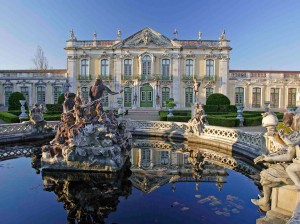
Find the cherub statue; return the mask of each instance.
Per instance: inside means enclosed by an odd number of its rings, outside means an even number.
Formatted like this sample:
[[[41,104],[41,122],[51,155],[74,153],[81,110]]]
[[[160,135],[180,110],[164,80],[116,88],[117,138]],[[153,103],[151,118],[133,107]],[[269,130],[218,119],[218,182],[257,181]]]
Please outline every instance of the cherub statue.
[[[286,144],[286,151],[284,154],[280,153],[269,155],[262,155],[258,157],[254,160],[255,163],[262,162],[266,162],[271,164],[268,169],[264,170],[260,173],[261,179],[260,181],[263,188],[264,197],[260,196],[258,200],[252,199],[251,202],[259,206],[264,210],[270,210],[270,199],[272,188],[279,186],[283,184],[294,185],[293,187],[300,190],[300,178],[299,174],[300,170],[300,135],[299,131],[292,128],[299,126],[293,122],[299,122],[299,120],[295,117],[289,113],[285,113],[283,120],[285,125],[289,126],[290,125],[293,131],[289,134],[284,134],[283,128],[279,132],[280,139]],[[291,125],[291,120],[293,121]]]

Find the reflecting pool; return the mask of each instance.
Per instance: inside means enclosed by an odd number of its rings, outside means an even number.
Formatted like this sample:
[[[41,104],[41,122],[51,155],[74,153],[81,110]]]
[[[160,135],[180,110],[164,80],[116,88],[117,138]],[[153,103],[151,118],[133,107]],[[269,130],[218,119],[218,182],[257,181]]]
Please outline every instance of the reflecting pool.
[[[144,223],[220,223],[224,224],[241,223],[255,223],[257,218],[264,216],[250,200],[260,193],[258,188],[250,177],[255,174],[256,169],[240,160],[241,164],[232,170],[230,159],[219,155],[209,156],[209,149],[197,154],[186,153],[181,146],[177,147],[173,144],[165,142],[138,140],[131,151],[131,157],[122,171],[115,174],[106,173],[56,172],[40,172],[39,161],[37,157],[23,157],[0,161],[0,223]]]

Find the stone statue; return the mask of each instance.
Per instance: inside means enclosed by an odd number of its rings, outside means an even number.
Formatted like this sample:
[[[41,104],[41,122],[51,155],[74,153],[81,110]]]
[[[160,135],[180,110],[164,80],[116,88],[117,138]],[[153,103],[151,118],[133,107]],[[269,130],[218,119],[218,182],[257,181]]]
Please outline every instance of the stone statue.
[[[156,96],[156,105],[160,105],[160,98],[158,94]]]
[[[96,79],[94,85],[90,87],[89,94],[89,98],[90,102],[97,100],[103,97],[103,96],[105,89],[108,93],[113,95],[122,93],[123,91],[123,89],[118,92],[114,92],[108,88],[108,87],[104,85],[102,80],[100,79]]]
[[[66,113],[67,113],[67,112],[72,110],[75,104],[75,102],[71,94],[69,93],[65,93],[64,96],[65,96],[65,100],[63,104],[63,112]]]
[[[286,151],[282,153],[283,152],[266,155],[262,155],[258,157],[254,160],[255,163],[264,162],[270,164],[268,169],[264,170],[260,173],[261,178],[260,182],[263,188],[263,198],[261,195],[258,200],[252,199],[251,201],[255,204],[261,207],[265,211],[270,209],[270,199],[272,191],[272,188],[280,186],[286,184],[290,185],[294,185],[293,188],[300,189],[300,178],[299,174],[300,170],[300,134],[298,129],[292,129],[300,124],[294,124],[294,122],[299,122],[299,120],[294,118],[295,115],[289,113],[285,113],[283,120],[285,125],[290,126],[293,131],[289,134],[284,134],[283,128],[279,132],[279,141],[286,145]]]
[[[194,117],[188,121],[189,129],[189,131],[195,134],[195,135],[200,136],[203,132],[204,126],[208,124],[207,117],[204,110],[203,105],[198,103],[195,103],[194,108]]]
[[[224,29],[219,39],[220,40],[226,40],[225,30]]]
[[[202,32],[198,32],[198,40],[202,40]]]
[[[135,93],[133,100],[133,104],[136,105],[137,103],[137,94]]]
[[[44,119],[43,112],[43,105],[42,107],[40,106],[39,108],[38,104],[34,104],[32,109],[29,112],[30,122],[29,122],[31,126],[33,133],[43,133],[45,128],[46,122]]]
[[[127,125],[122,118],[116,118],[111,110],[107,115],[103,110],[102,104],[99,100],[103,95],[104,89],[113,94],[117,94],[104,85],[101,80],[96,80],[95,85],[90,88],[90,97],[91,103],[83,104],[79,90],[74,100],[70,100],[69,94],[66,98],[64,105],[64,109],[65,113],[62,114],[61,121],[58,125],[56,136],[48,145],[42,147],[42,169],[75,170],[106,171],[115,172],[122,168],[128,156],[128,152],[131,148],[131,136],[127,131]]]
[[[199,89],[201,84],[199,81],[198,83],[196,79],[194,79],[194,83],[193,87],[194,91],[194,102],[197,102],[198,100]]]

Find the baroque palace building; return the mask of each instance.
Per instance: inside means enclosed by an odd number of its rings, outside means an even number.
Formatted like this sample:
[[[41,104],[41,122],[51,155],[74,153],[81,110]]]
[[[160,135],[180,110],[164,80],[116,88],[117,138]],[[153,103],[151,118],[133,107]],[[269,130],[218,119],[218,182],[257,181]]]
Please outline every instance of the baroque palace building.
[[[147,27],[124,39],[121,36],[121,31],[117,31],[117,39],[111,40],[99,40],[95,32],[92,40],[77,40],[74,32],[70,30],[70,37],[66,44],[67,70],[0,70],[0,90],[2,94],[0,104],[7,106],[8,96],[16,90],[23,93],[30,105],[36,102],[40,104],[57,103],[58,96],[62,93],[68,91],[72,92],[81,91],[83,98],[88,99],[88,92],[89,88],[97,77],[101,78],[111,90],[118,91],[124,87],[123,94],[105,97],[104,107],[117,107],[118,103],[122,102],[125,108],[134,108],[157,109],[165,107],[165,101],[169,98],[174,98],[178,109],[189,109],[194,101],[194,94],[193,87],[195,82],[201,83],[199,91],[199,101],[205,104],[208,96],[213,93],[221,93],[228,96],[233,104],[243,104],[247,110],[264,110],[264,101],[270,101],[270,106],[276,110],[282,110],[289,106],[295,106],[300,104],[300,71],[267,71],[245,70],[229,70],[229,63],[231,47],[224,31],[217,40],[202,40],[202,33],[198,32],[198,38],[193,40],[180,40],[175,29],[173,40],[148,27]]]

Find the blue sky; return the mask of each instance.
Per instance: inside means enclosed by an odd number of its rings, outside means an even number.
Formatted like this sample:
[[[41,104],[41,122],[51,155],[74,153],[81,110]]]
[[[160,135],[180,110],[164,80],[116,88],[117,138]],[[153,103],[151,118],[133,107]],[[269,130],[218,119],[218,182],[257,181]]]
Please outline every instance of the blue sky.
[[[98,35],[98,39],[116,39],[116,30],[121,28],[123,39],[146,26],[150,27],[172,39],[174,27],[179,31],[178,39],[197,39],[198,30],[203,33],[203,39],[217,39],[225,28],[227,36],[231,41],[232,50],[231,54],[230,69],[261,69],[284,70],[300,70],[300,0],[195,0],[191,1],[143,0],[115,0],[99,1],[84,0],[80,1],[72,0],[25,0],[21,1],[11,0],[0,0],[0,69],[26,69],[33,68],[32,58],[38,45],[42,47],[48,59],[50,68],[66,68],[66,59],[64,50],[65,42],[69,36],[69,30],[73,28],[78,39],[92,39],[94,30]]]

